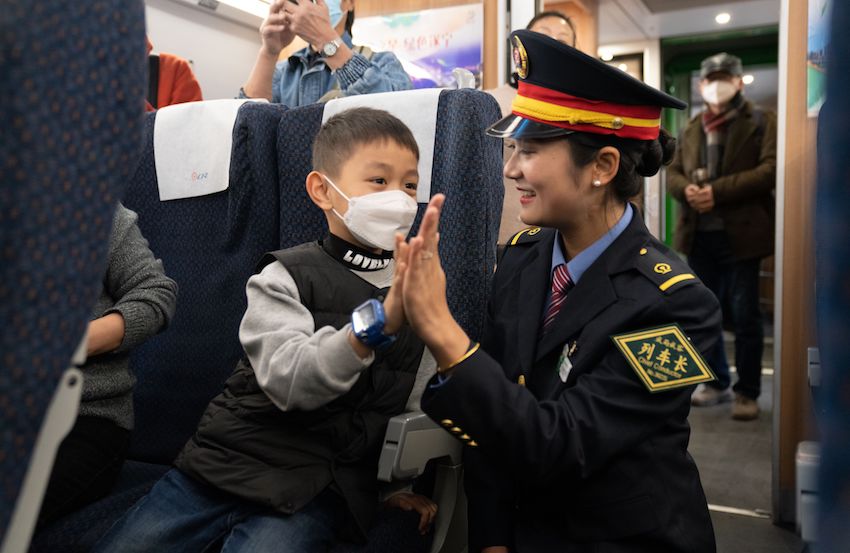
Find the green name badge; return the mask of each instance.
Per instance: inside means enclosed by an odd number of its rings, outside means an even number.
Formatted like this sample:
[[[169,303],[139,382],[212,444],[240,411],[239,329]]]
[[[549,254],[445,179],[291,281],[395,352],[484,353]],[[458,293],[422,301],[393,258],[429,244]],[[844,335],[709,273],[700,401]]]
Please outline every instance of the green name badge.
[[[635,332],[611,336],[613,341],[650,392],[657,392],[715,380],[715,375],[698,351],[692,345],[678,324],[642,330]]]

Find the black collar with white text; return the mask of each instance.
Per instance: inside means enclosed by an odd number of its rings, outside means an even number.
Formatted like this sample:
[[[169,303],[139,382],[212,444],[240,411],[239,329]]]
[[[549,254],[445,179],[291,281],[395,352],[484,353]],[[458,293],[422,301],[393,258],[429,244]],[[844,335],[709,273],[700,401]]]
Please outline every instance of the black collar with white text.
[[[321,241],[322,248],[332,257],[350,269],[358,271],[377,271],[386,268],[391,262],[393,258],[393,251],[385,251],[378,254],[347,242],[340,238],[331,234],[329,237]]]

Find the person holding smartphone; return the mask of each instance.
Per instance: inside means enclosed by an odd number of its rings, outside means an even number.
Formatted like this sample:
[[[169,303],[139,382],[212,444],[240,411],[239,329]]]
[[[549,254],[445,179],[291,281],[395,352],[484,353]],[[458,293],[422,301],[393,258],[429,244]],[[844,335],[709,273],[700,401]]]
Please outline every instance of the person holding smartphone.
[[[238,97],[243,98],[263,98],[292,107],[306,105],[336,97],[411,89],[413,84],[397,58],[392,52],[374,52],[367,47],[355,46],[351,35],[354,18],[354,0],[276,0],[271,3],[269,14],[260,26],[262,44],[254,66]],[[292,43],[297,36],[307,43],[306,47],[296,52],[287,59],[279,61],[280,52]]]

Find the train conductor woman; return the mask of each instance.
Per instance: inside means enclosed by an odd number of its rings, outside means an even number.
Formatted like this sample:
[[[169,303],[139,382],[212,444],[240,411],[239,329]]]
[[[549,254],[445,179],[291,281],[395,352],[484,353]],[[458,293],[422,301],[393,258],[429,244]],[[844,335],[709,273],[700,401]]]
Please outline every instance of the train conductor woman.
[[[643,177],[653,175],[673,157],[674,140],[659,127],[662,107],[684,109],[684,104],[595,59],[546,36],[523,30],[512,34],[513,53],[519,76],[518,94],[511,114],[492,126],[487,133],[510,140],[515,148],[503,171],[522,193],[521,219],[531,227],[512,237],[494,276],[482,342],[471,341],[451,315],[445,299],[445,277],[437,254],[439,215],[445,197],[436,196],[428,207],[418,236],[405,245],[398,236],[405,317],[434,354],[440,368],[422,398],[422,409],[465,445],[465,486],[469,502],[470,552],[565,553],[714,553],[713,530],[697,468],[688,452],[690,396],[695,384],[715,378],[702,358],[719,334],[720,309],[716,298],[672,251],[649,234],[636,207],[627,201],[642,189]]]

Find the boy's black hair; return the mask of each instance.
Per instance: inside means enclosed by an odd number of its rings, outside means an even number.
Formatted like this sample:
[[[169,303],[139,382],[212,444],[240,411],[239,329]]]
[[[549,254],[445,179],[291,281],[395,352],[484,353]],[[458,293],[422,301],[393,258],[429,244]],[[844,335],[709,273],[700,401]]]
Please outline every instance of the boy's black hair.
[[[541,12],[534,16],[529,22],[525,28],[529,31],[539,20],[549,17],[554,17],[562,19],[572,31],[573,38],[571,46],[575,47],[577,36],[575,25],[570,17],[559,11],[551,10]]]
[[[329,119],[318,132],[313,145],[313,167],[334,177],[338,176],[339,171],[357,147],[370,143],[390,140],[413,153],[419,159],[418,145],[410,129],[400,120],[386,111],[365,107],[357,107],[340,112]]]

